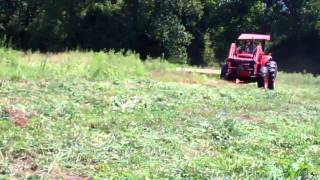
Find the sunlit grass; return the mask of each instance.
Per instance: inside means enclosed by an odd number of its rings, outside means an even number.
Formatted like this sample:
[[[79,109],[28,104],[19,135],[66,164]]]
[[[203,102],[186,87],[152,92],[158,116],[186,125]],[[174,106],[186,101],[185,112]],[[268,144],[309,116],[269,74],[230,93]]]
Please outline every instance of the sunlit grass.
[[[29,178],[57,179],[70,175],[87,177],[95,179],[118,178],[147,179],[169,178],[176,179],[210,179],[215,177],[244,178],[258,179],[262,178],[317,179],[320,174],[320,122],[320,99],[319,78],[306,74],[290,74],[280,73],[275,92],[258,89],[255,84],[242,84],[238,85],[218,80],[218,78],[176,71],[177,65],[168,64],[162,60],[141,62],[136,54],[130,53],[126,54],[111,52],[69,52],[58,54],[24,53],[0,48],[0,178],[22,179]],[[22,128],[14,124],[15,117],[7,113],[8,109],[18,110],[28,118],[28,127]]]

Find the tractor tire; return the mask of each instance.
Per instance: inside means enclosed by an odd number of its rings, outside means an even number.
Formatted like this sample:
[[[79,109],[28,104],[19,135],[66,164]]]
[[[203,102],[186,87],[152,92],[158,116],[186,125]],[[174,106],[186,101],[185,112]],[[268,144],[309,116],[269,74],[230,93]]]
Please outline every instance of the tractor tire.
[[[227,78],[227,72],[228,68],[226,64],[224,64],[224,66],[223,64],[221,68],[220,79],[226,80]]]
[[[265,88],[265,76],[267,75],[268,71],[267,67],[262,67],[259,72],[258,76],[257,81],[258,88]]]
[[[278,69],[277,64],[275,61],[270,61],[267,63],[268,73],[268,89],[273,90],[274,90],[276,77],[277,77],[277,73]]]

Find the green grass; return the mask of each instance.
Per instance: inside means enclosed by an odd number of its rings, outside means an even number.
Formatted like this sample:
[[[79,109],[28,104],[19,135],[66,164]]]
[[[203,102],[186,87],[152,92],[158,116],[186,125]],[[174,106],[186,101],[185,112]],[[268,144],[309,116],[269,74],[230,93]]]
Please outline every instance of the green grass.
[[[134,179],[157,178],[188,179],[210,179],[214,177],[226,177],[233,178],[246,177],[252,179],[260,178],[319,179],[320,173],[320,79],[307,74],[290,74],[280,73],[276,91],[267,91],[255,88],[255,84],[237,85],[219,80],[215,77],[207,77],[199,75],[174,72],[177,66],[156,60],[142,63],[137,56],[131,53],[124,55],[117,53],[71,52],[60,54],[23,53],[6,49],[0,49],[0,169],[0,178],[14,178],[53,179],[62,178],[68,175],[75,175],[97,179],[116,177]],[[27,128],[21,128],[15,125],[4,110],[9,107],[33,114]],[[30,168],[31,163],[37,168]]]

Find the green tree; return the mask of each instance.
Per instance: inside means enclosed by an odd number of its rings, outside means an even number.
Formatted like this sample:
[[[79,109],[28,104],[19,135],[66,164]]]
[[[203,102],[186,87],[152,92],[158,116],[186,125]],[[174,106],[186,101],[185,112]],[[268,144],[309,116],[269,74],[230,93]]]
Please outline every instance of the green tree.
[[[150,56],[155,57],[164,56],[172,62],[179,63],[189,63],[195,65],[205,65],[211,62],[210,48],[213,48],[215,57],[223,61],[229,48],[230,43],[235,40],[240,33],[246,32],[271,34],[273,38],[273,48],[286,58],[292,53],[286,51],[285,44],[290,44],[290,49],[303,49],[304,53],[313,52],[320,39],[320,5],[319,0],[248,0],[244,1],[234,0],[66,0],[49,0],[45,1],[33,0],[16,0],[12,1],[0,0],[0,38],[6,37],[15,48],[49,51],[60,51],[77,48],[97,50],[106,49],[119,51],[123,49],[139,52],[143,58]],[[317,59],[317,55],[309,58]],[[302,48],[299,44],[305,44]],[[277,48],[281,46],[285,48]]]
[[[184,11],[184,5],[182,1],[178,0],[158,0],[155,2],[156,6],[154,14],[155,19],[152,25],[154,31],[153,35],[155,36],[156,40],[160,41],[165,50],[165,55],[171,62],[180,63],[187,63],[187,47],[190,45],[192,37],[190,33],[186,31],[186,27],[182,23],[181,17]]]

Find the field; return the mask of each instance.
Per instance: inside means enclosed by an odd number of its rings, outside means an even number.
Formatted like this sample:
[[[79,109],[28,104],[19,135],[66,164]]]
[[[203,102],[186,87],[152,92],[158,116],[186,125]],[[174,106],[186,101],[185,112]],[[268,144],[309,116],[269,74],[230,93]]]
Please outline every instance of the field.
[[[236,84],[218,80],[218,76],[207,76],[175,70],[180,67],[159,60],[149,60],[143,64],[134,53],[120,53],[68,52],[61,54],[24,53],[0,47],[0,179],[100,179],[111,178],[148,179],[210,179],[214,177],[238,178],[242,177],[259,178],[320,179],[320,77],[315,77],[309,74],[292,74],[280,73],[275,92],[256,88],[256,84]]]

